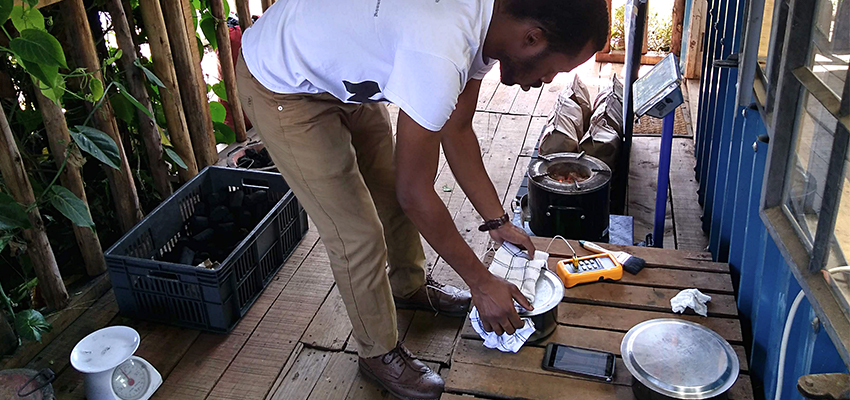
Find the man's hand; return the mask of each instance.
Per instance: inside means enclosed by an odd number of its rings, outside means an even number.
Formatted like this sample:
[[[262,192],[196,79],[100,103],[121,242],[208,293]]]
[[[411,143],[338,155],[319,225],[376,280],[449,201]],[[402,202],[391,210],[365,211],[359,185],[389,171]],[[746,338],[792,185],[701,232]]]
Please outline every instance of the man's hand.
[[[524,323],[520,318],[513,304],[514,300],[529,311],[534,308],[515,285],[501,278],[491,274],[486,274],[481,283],[470,286],[473,302],[478,309],[480,318],[485,331],[494,332],[499,335],[505,333],[512,334],[518,329],[523,327]]]
[[[534,257],[535,248],[528,234],[522,229],[510,222],[497,228],[489,231],[491,238],[495,241],[500,244],[506,241],[523,247],[527,250],[530,257]]]

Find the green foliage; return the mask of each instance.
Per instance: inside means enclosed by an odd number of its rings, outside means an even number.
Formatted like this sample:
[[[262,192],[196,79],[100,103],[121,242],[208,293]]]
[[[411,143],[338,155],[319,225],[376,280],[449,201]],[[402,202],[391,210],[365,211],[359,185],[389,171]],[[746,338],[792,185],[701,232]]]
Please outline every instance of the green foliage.
[[[611,47],[615,50],[621,50],[625,48],[625,26],[624,22],[625,12],[625,5],[623,5],[613,10],[611,25]]]
[[[92,100],[96,102],[100,100],[103,96],[104,92],[103,83],[97,78],[93,78],[89,82],[89,87],[90,93],[92,97]]]
[[[72,138],[79,148],[104,163],[117,170],[121,161],[120,152],[114,140],[105,133],[95,128],[77,125],[75,129],[70,131]]]
[[[184,170],[189,168],[182,159],[175,151],[168,147],[163,147],[164,153],[171,161]]]
[[[15,6],[12,10],[10,17],[15,28],[17,31],[21,32],[26,29],[32,29],[45,30],[45,21],[43,16],[39,10],[31,7]]]
[[[0,230],[8,231],[19,228],[24,229],[30,228],[30,224],[26,210],[10,196],[4,193],[0,192]]]
[[[83,201],[66,188],[58,185],[50,186],[49,192],[50,196],[50,203],[61,213],[73,223],[78,226],[85,227],[90,227],[94,225],[88,209]]]
[[[143,112],[150,117],[153,118],[153,115],[149,109],[141,104],[137,99],[135,99],[123,85],[116,81],[112,83],[118,88],[119,95],[120,94],[123,96],[134,106]]]
[[[136,118],[135,106],[130,103],[124,96],[112,96],[110,99],[110,103],[112,106],[115,113],[116,117],[125,122],[129,124],[135,124]]]
[[[227,125],[221,122],[213,122],[216,141],[217,143],[230,144],[234,143],[236,139],[235,132]]]
[[[219,99],[224,101],[228,101],[224,82],[223,80],[211,86],[212,90]]]
[[[660,17],[656,12],[649,18],[648,29],[648,38],[647,43],[649,51],[664,52],[669,52],[671,47],[672,35],[672,18]]]
[[[24,339],[40,342],[43,333],[50,332],[52,328],[50,324],[46,322],[44,316],[36,310],[29,309],[17,313],[15,316],[15,330]]]
[[[202,17],[200,22],[200,26],[205,38],[206,38],[210,45],[216,51],[218,47],[216,35],[216,23],[215,19],[211,13],[207,11],[202,14]]]
[[[14,0],[0,0],[0,21],[5,22],[10,16],[13,10],[14,4]]]
[[[14,38],[10,41],[10,49],[24,60],[46,66],[57,66],[67,68],[65,57],[63,50],[57,39],[50,34],[43,30],[35,29],[25,29],[20,32],[20,37]]]
[[[214,101],[209,103],[210,109],[211,118],[214,123],[216,122],[223,123],[226,118],[226,110],[224,106],[220,102]]]
[[[165,87],[164,83],[151,71],[149,69],[142,65],[138,58],[134,62],[134,64],[141,69],[149,81],[160,87]]]

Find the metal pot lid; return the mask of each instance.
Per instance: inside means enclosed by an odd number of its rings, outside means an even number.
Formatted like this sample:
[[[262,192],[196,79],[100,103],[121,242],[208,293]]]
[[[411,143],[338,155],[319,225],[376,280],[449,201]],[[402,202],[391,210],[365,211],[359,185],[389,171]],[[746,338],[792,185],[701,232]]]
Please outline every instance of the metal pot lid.
[[[530,184],[543,188],[548,191],[563,194],[577,194],[595,191],[605,186],[610,181],[612,173],[609,167],[602,161],[597,158],[581,153],[555,153],[535,158],[530,162],[527,172]],[[568,171],[575,171],[585,179],[579,182],[562,182],[555,178],[559,172],[563,173]]]
[[[543,314],[555,308],[562,300],[564,296],[564,286],[557,274],[543,267],[541,274],[536,283],[536,288],[535,299],[532,304],[534,310],[520,314],[521,317],[531,317]]]
[[[737,355],[729,343],[715,332],[697,323],[674,319],[654,319],[638,324],[628,331],[621,344],[621,352],[625,366],[638,381],[660,394],[677,399],[707,399],[723,394],[736,382],[739,372],[739,363]]]

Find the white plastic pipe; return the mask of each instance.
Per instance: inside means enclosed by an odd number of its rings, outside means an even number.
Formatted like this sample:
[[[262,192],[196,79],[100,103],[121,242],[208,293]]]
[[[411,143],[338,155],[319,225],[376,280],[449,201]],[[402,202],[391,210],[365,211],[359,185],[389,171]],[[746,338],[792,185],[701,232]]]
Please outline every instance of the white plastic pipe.
[[[782,388],[787,347],[790,332],[795,316],[800,304],[805,296],[802,289],[798,294],[793,302],[785,324],[782,338],[781,345],[777,378],[777,383],[775,393],[775,400],[781,400]]]

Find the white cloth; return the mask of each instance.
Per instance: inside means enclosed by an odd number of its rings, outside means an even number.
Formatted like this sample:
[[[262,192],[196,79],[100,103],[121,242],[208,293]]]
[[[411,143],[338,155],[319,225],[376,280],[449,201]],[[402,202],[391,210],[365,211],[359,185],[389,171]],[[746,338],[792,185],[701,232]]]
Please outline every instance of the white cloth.
[[[242,53],[249,71],[265,87],[274,93],[329,93],[344,102],[355,103],[389,101],[396,104],[421,126],[432,131],[440,130],[456,106],[458,97],[469,79],[482,79],[496,61],[483,59],[483,45],[494,9],[494,0],[408,1],[364,0],[278,0],[242,36]]]
[[[523,318],[524,324],[523,328],[518,329],[512,334],[503,333],[501,336],[493,332],[487,332],[484,328],[479,316],[477,307],[473,307],[469,316],[472,327],[484,341],[484,346],[491,349],[497,349],[503,352],[517,353],[536,329],[530,318]],[[521,307],[517,306],[519,311],[524,311]]]
[[[549,254],[539,250],[535,250],[535,255],[533,261],[528,254],[511,243],[504,242],[496,252],[494,258],[489,267],[489,270],[492,274],[503,278],[517,286],[530,303],[534,303],[536,288],[536,283],[541,273],[541,269],[546,267]]]
[[[707,316],[707,304],[705,304],[711,300],[711,297],[702,293],[697,289],[685,289],[680,292],[670,300],[673,312],[678,313],[683,313],[686,308],[690,307],[698,314],[702,316]]]

